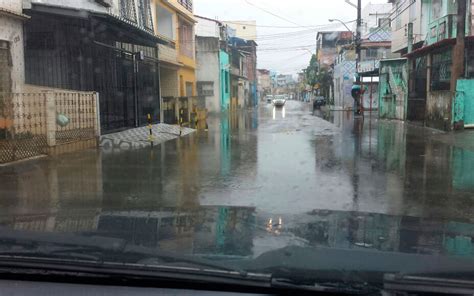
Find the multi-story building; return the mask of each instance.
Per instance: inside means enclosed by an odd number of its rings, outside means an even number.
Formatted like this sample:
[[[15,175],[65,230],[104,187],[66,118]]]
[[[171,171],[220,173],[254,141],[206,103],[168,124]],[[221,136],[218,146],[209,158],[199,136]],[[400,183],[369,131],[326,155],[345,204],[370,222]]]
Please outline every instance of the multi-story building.
[[[161,97],[163,103],[162,114],[163,121],[167,123],[177,123],[179,116],[185,116],[185,121],[189,121],[190,107],[190,98],[197,95],[195,70],[196,66],[194,32],[194,28],[196,21],[193,14],[193,4],[192,0],[152,0],[151,4],[155,25],[155,32],[161,39],[166,40],[165,44],[158,44],[160,67]],[[185,110],[184,114],[180,114],[181,110]]]
[[[345,45],[351,44],[353,40],[353,36],[352,32],[348,31],[322,31],[318,33],[316,39],[316,56],[318,61],[319,67],[323,68],[327,68],[333,65],[336,56],[340,48]]]
[[[23,25],[24,21],[28,20],[28,17],[22,13],[22,0],[0,0],[0,26],[3,30],[0,30],[0,93],[22,92],[24,81],[24,53],[23,55],[24,46]]]
[[[231,33],[231,37],[236,37],[241,38],[247,40],[251,40],[256,41],[257,39],[257,22],[255,21],[224,21],[224,23],[230,27],[233,31],[233,33]]]
[[[196,28],[196,37],[197,77],[198,95],[205,98],[206,109],[210,112],[216,112],[227,111],[230,106],[230,60],[228,52],[228,26],[219,21],[199,16],[196,16],[198,22]]]
[[[404,107],[400,115],[385,112],[380,116],[418,121],[427,126],[445,130],[449,130],[458,127],[474,125],[474,109],[468,105],[460,104],[456,108],[458,96],[454,93],[462,93],[461,97],[472,95],[464,89],[472,89],[473,65],[472,52],[470,39],[472,23],[471,11],[472,1],[466,0],[466,9],[462,9],[465,14],[466,25],[463,29],[466,37],[465,44],[465,54],[456,56],[460,61],[454,61],[453,49],[456,43],[457,20],[460,16],[458,9],[459,1],[440,0],[426,1],[416,0],[407,2],[396,0],[393,3],[396,17],[392,19],[392,32],[393,36],[392,51],[400,52],[408,58],[402,67],[399,62],[387,66],[385,71],[386,81],[380,100],[384,110],[395,110],[395,106],[400,105]],[[453,78],[453,66],[455,64],[465,64],[465,71],[461,75],[464,79]]]
[[[257,72],[258,86],[258,90],[259,96],[262,100],[266,95],[268,95],[272,94],[272,85],[270,75],[270,71],[265,69],[258,69]]]
[[[368,4],[362,10],[363,23],[361,33],[361,49],[360,62],[356,70],[356,56],[354,46],[348,45],[340,48],[335,59],[333,76],[334,82],[334,107],[337,109],[353,109],[354,100],[351,95],[351,91],[355,78],[356,73],[360,76],[368,91],[364,93],[363,102],[364,109],[378,109],[378,83],[379,79],[378,70],[381,59],[399,57],[391,52],[391,37],[390,22],[391,4]]]
[[[94,91],[99,93],[100,117],[102,132],[106,132],[140,126],[147,124],[147,115],[150,114],[155,122],[159,120],[160,106],[160,98],[157,43],[167,43],[155,35],[150,1],[123,0],[117,1],[92,1],[86,0],[68,1],[46,0],[28,0],[23,2],[24,13],[31,17],[24,25],[25,51],[25,80],[27,84],[45,88],[64,89],[78,91]]]
[[[170,4],[176,9],[177,15],[178,41],[177,45],[178,53],[178,60],[183,66],[178,70],[179,80],[179,93],[180,97],[185,97],[194,96],[196,93],[196,80],[195,71],[196,67],[195,54],[195,38],[194,25],[196,21],[193,14],[193,0],[170,0],[166,2]]]
[[[231,56],[231,101],[232,99],[231,106],[238,106],[246,108],[258,105],[257,90],[257,43],[252,40],[247,40],[236,37],[231,37],[229,40],[229,44]]]

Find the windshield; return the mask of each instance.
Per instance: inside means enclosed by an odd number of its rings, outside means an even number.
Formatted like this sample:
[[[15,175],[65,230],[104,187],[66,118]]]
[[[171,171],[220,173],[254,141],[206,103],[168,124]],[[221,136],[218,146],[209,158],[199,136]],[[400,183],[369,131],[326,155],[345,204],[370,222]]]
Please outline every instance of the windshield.
[[[125,263],[137,268],[148,266],[186,267],[256,273],[305,281],[368,281],[361,273],[377,273],[377,282],[386,274],[441,274],[459,279],[474,268],[474,94],[471,24],[470,10],[464,1],[347,1],[160,0],[78,1],[13,0],[0,2],[0,261],[39,258],[71,264],[71,260],[93,263]]]

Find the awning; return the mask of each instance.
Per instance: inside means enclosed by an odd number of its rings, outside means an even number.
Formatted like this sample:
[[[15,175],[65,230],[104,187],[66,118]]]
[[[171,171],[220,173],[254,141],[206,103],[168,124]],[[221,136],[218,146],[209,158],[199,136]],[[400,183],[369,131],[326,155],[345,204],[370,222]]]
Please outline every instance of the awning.
[[[168,41],[162,39],[157,36],[152,32],[146,30],[138,26],[138,25],[119,16],[114,15],[106,13],[92,13],[92,17],[102,22],[106,23],[110,25],[109,29],[114,32],[114,36],[116,36],[118,40],[127,43],[133,43],[153,47],[157,44],[168,44]]]
[[[4,8],[0,8],[0,15],[4,15],[9,17],[21,20],[27,20],[30,18],[29,16],[22,13],[18,13]]]
[[[404,55],[403,57],[416,57],[424,55],[436,49],[441,48],[447,46],[456,44],[456,38],[452,38],[448,39],[444,39],[442,40],[427,46],[422,47]],[[467,36],[465,40],[468,41],[471,36]]]
[[[138,25],[119,16],[104,12],[103,13],[86,10],[67,7],[36,3],[32,5],[31,10],[37,12],[81,19],[92,19],[104,24],[108,24],[110,26],[104,27],[96,26],[96,29],[109,30],[119,42],[131,43],[146,46],[155,47],[157,43],[168,44],[166,40],[161,39],[152,32],[139,27]]]

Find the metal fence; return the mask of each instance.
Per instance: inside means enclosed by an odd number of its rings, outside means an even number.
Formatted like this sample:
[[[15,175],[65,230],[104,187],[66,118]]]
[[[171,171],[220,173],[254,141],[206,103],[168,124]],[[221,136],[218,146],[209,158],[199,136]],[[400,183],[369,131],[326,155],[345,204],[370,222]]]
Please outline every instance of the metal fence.
[[[97,113],[97,97],[95,93],[75,92],[64,92],[51,91],[47,92],[21,93],[0,93],[0,163],[6,163],[49,153],[51,147],[83,140],[93,139],[99,134]]]
[[[64,116],[69,120],[68,124],[64,126],[60,125],[56,125],[56,144],[62,144],[74,141],[93,138],[96,133],[96,101],[94,93],[62,92],[60,93],[54,93],[54,99],[57,116]]]
[[[4,163],[17,160],[44,154],[47,146],[46,131],[46,98],[45,94],[37,93],[36,94],[2,93],[0,96],[0,163]]]

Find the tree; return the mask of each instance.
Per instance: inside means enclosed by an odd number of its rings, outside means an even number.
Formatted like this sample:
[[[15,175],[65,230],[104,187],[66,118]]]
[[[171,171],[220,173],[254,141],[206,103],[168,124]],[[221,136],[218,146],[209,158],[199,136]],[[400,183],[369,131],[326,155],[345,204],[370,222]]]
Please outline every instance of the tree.
[[[329,68],[321,67],[320,69],[317,59],[316,55],[312,55],[309,65],[306,70],[306,79],[309,85],[314,89],[319,89],[322,96],[323,96],[329,100],[331,96],[330,92],[333,81],[332,73]]]
[[[306,80],[309,85],[314,88],[314,87],[317,83],[317,76],[319,68],[318,62],[316,56],[317,55],[312,55],[309,66],[307,67],[305,72],[306,74]]]

